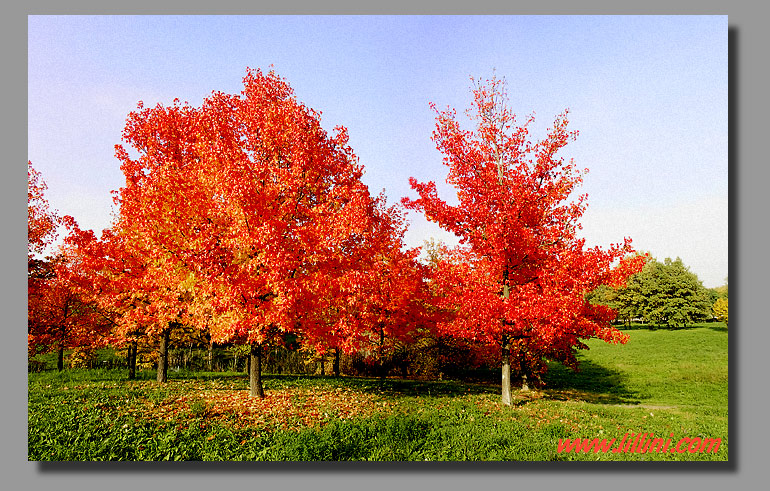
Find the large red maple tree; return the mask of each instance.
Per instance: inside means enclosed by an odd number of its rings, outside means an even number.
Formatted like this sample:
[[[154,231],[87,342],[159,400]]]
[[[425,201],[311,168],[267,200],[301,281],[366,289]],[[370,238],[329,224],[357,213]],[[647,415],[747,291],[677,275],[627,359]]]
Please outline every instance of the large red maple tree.
[[[199,108],[175,101],[172,106],[140,107],[129,116],[123,138],[133,151],[118,145],[117,152],[127,183],[117,194],[123,232],[162,268],[155,268],[159,283],[170,287],[183,281],[187,299],[179,297],[179,301],[200,300],[187,305],[188,322],[208,328],[213,342],[236,342],[251,345],[250,395],[264,396],[260,377],[262,348],[281,341],[287,333],[322,338],[329,325],[313,314],[344,272],[345,263],[338,254],[367,228],[372,199],[361,179],[363,170],[348,143],[347,131],[339,126],[331,136],[320,125],[320,114],[298,102],[288,84],[274,73],[248,69],[241,94],[212,93]]]
[[[632,252],[630,238],[605,249],[585,246],[585,240],[579,237],[580,219],[586,207],[586,195],[573,196],[585,173],[558,154],[578,134],[568,130],[568,112],[559,115],[544,138],[534,144],[530,140],[531,117],[520,124],[509,107],[504,81],[496,78],[482,83],[474,82],[472,110],[467,112],[476,125],[475,130],[463,130],[454,110],[439,111],[433,138],[449,169],[447,182],[456,188],[458,203],[453,206],[439,197],[435,182],[421,183],[411,177],[410,184],[419,195],[417,199],[403,198],[402,203],[409,208],[423,212],[427,218],[459,237],[460,246],[451,251],[445,251],[435,270],[433,281],[443,308],[455,314],[447,321],[439,322],[438,332],[482,342],[498,351],[502,367],[502,402],[511,405],[511,364],[515,363],[526,387],[526,376],[536,376],[545,368],[543,360],[552,359],[576,367],[575,349],[587,347],[581,340],[597,337],[609,342],[626,342],[627,336],[611,326],[612,314],[608,308],[590,305],[584,295],[601,284],[619,284],[642,266],[640,260],[622,260]]]

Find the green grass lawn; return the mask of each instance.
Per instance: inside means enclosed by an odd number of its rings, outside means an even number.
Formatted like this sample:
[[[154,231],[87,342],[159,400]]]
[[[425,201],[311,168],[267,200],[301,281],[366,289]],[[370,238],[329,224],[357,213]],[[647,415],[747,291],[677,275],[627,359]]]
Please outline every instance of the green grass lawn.
[[[125,370],[70,370],[29,374],[29,459],[42,461],[139,460],[371,460],[375,461],[494,460],[540,461],[563,460],[728,460],[728,332],[721,324],[705,324],[690,329],[672,330],[633,329],[627,345],[608,345],[600,341],[589,341],[590,349],[580,353],[582,370],[576,374],[556,364],[548,371],[546,389],[516,393],[513,407],[500,406],[499,387],[481,384],[309,376],[265,375],[266,400],[248,399],[246,375],[236,373],[170,373],[169,383],[160,385],[153,381],[154,373],[144,372],[137,381],[125,381]],[[701,453],[557,452],[560,439],[580,437],[620,441],[626,433],[646,433],[672,440],[671,447],[681,438],[721,438],[718,451]]]

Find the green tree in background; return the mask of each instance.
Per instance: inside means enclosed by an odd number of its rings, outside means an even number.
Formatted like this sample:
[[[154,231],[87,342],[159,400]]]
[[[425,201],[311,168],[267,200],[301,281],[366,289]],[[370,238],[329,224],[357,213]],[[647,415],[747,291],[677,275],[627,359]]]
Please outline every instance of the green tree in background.
[[[597,305],[604,305],[614,310],[617,314],[616,321],[629,326],[633,320],[637,320],[643,318],[642,309],[644,301],[644,296],[642,293],[642,282],[643,278],[640,272],[629,277],[626,283],[626,287],[617,289],[606,285],[602,285],[586,295],[586,300],[591,303]],[[639,251],[635,255],[644,255]]]
[[[678,258],[674,260],[667,258],[662,262],[650,258],[642,271],[629,278],[626,287],[610,292],[592,292],[595,297],[594,301],[607,304],[618,312],[618,318],[626,322],[632,319],[641,319],[650,324],[685,327],[689,324],[706,319],[711,315],[711,295],[694,273]]]
[[[725,284],[721,286],[713,288],[709,290],[713,299],[712,303],[721,298],[726,299],[728,298],[728,282],[726,277]]]

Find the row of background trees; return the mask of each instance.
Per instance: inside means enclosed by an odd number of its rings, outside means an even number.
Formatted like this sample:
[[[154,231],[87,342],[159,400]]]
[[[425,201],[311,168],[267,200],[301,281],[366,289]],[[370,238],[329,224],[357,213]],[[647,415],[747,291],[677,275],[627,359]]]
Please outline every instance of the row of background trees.
[[[175,100],[172,106],[139,107],[127,117],[122,144],[115,147],[127,184],[113,194],[118,211],[112,227],[98,235],[48,209],[41,177],[28,162],[29,257],[29,355],[56,350],[60,370],[66,348],[87,361],[89,351],[109,344],[126,355],[130,379],[152,351],[159,383],[166,381],[170,347],[208,347],[212,361],[215,345],[248,360],[251,396],[264,397],[260,373],[281,352],[301,352],[304,360],[330,360],[332,373],[339,373],[341,364],[363,373],[435,376],[456,367],[501,366],[503,402],[510,405],[510,374],[537,382],[549,359],[577,368],[576,353],[590,337],[621,343],[629,338],[612,325],[622,307],[623,291],[633,291],[649,297],[650,290],[631,275],[647,275],[657,262],[633,252],[629,238],[606,249],[587,248],[577,234],[586,196],[573,196],[584,174],[557,154],[578,133],[567,130],[567,112],[559,116],[545,138],[533,144],[528,134],[532,116],[520,124],[507,105],[504,80],[473,82],[475,132],[463,130],[453,110],[439,111],[433,138],[449,169],[447,181],[457,189],[458,205],[450,205],[437,196],[435,183],[410,182],[420,197],[401,202],[460,237],[459,247],[429,246],[427,263],[418,261],[419,250],[404,247],[404,209],[387,205],[385,195],[372,196],[361,180],[363,169],[349,145],[345,128],[337,127],[333,136],[322,129],[319,114],[298,102],[288,84],[275,74],[248,69],[241,95],[214,93],[198,108]],[[642,312],[666,323],[682,322],[695,311],[657,307]],[[40,253],[54,241],[60,223],[68,232],[55,257],[41,261]]]
[[[706,289],[696,275],[677,257],[676,259],[666,258],[662,262],[654,258],[649,259],[642,270],[630,277],[625,287],[614,289],[603,285],[591,292],[587,297],[592,303],[607,305],[617,312],[617,321],[629,326],[635,321],[657,326],[676,327],[686,327],[695,323],[715,319],[728,325],[728,291],[727,278],[724,286]]]

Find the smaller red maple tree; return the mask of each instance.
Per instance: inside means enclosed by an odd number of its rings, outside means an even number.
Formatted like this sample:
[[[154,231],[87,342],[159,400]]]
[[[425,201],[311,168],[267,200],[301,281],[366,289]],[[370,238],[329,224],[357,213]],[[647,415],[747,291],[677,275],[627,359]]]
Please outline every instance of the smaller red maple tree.
[[[66,349],[85,347],[97,347],[102,344],[105,331],[104,323],[89,296],[80,291],[78,280],[80,261],[68,248],[61,247],[50,257],[40,258],[56,238],[59,225],[73,221],[71,217],[61,217],[50,209],[48,202],[44,196],[47,186],[40,173],[33,168],[32,163],[28,161],[28,307],[28,349],[30,357],[42,352],[57,351],[57,368],[61,371],[64,367],[63,355]]]
[[[102,313],[88,289],[84,289],[84,279],[81,273],[79,257],[66,247],[61,247],[55,255],[46,261],[41,261],[29,281],[28,294],[28,347],[30,355],[53,351],[57,351],[57,368],[61,371],[64,367],[64,350],[76,348],[84,348],[90,350],[105,346],[110,329],[110,322]]]
[[[543,140],[533,144],[529,139],[529,127],[533,116],[520,125],[508,106],[504,81],[496,78],[475,86],[473,108],[468,114],[477,124],[475,131],[463,130],[453,110],[439,112],[433,139],[450,170],[446,181],[457,189],[458,205],[451,205],[439,198],[435,182],[419,183],[412,177],[409,182],[420,198],[402,200],[406,207],[423,212],[427,218],[460,237],[460,245],[452,251],[444,251],[434,271],[433,281],[443,309],[454,314],[449,321],[438,323],[439,332],[480,342],[498,351],[502,364],[502,394],[504,404],[511,404],[510,382],[511,358],[517,363],[525,388],[527,375],[536,376],[545,369],[544,359],[558,360],[572,367],[576,367],[575,349],[587,347],[581,340],[594,337],[610,342],[625,342],[628,337],[610,325],[614,315],[608,308],[589,304],[584,296],[601,284],[622,284],[629,275],[639,270],[643,262],[633,257],[630,238],[607,249],[585,247],[585,240],[578,236],[586,196],[571,196],[582,181],[584,172],[557,155],[578,134],[568,130],[567,112],[559,116]]]
[[[191,300],[189,279],[189,273],[170,260],[167,255],[153,254],[136,235],[131,235],[134,229],[124,221],[125,217],[121,216],[113,223],[113,227],[102,231],[100,238],[93,231],[80,229],[73,219],[67,222],[68,234],[64,241],[66,245],[78,259],[79,271],[77,286],[81,294],[86,295],[97,305],[100,315],[110,326],[108,343],[118,348],[128,347],[129,369],[129,379],[135,376],[136,349],[141,340],[157,346],[159,359],[157,377],[159,383],[167,380],[167,354],[169,339],[174,328],[186,323],[196,326],[190,313],[196,302]]]
[[[325,303],[316,311],[324,314],[328,324],[327,328],[308,333],[304,340],[322,353],[329,349],[341,350],[349,354],[355,352],[363,353],[369,362],[379,364],[379,372],[384,370],[386,360],[393,356],[394,351],[414,341],[416,337],[430,330],[432,326],[428,311],[429,293],[425,267],[418,262],[419,249],[406,249],[403,241],[406,225],[402,210],[397,206],[387,206],[385,194],[371,201],[366,213],[366,228],[350,236],[337,253],[338,266],[332,269],[325,278],[334,284],[320,300]]]

